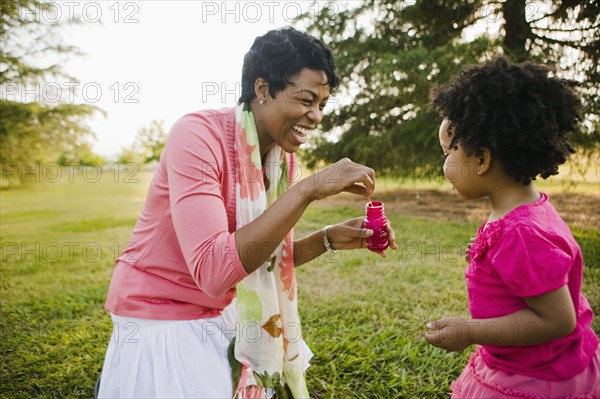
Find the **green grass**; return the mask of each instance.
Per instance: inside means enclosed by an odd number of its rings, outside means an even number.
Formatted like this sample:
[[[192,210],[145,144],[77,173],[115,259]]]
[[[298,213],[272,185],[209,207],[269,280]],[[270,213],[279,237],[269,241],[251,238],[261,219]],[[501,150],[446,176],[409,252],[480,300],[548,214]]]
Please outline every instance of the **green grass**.
[[[1,232],[2,247],[0,275],[1,335],[0,397],[21,398],[90,398],[113,326],[103,306],[114,262],[127,240],[143,203],[151,175],[140,171],[138,183],[115,183],[110,175],[93,184],[84,181],[48,183],[1,192]],[[307,377],[312,396],[320,398],[445,398],[450,383],[461,372],[469,353],[447,353],[426,344],[422,338],[426,322],[444,316],[468,314],[463,271],[462,249],[477,228],[475,224],[425,220],[400,216],[388,208],[388,215],[396,229],[401,251],[391,254],[385,259],[366,251],[348,251],[317,259],[298,269],[300,306],[305,338],[315,353]],[[600,238],[597,232],[579,229],[573,231],[581,245],[586,263],[584,291],[597,315],[600,311]],[[362,209],[340,208],[319,208],[317,203],[310,207],[296,229],[297,238],[324,225],[362,214]],[[593,328],[600,332],[600,324],[596,318]]]

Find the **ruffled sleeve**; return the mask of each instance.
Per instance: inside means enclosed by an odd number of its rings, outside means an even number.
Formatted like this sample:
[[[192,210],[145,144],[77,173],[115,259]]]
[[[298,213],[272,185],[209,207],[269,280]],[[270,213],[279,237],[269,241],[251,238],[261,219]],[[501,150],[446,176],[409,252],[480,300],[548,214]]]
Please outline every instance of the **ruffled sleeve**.
[[[500,219],[485,225],[485,224],[480,227],[477,235],[473,243],[468,248],[469,259],[474,262],[481,258],[486,252],[490,248],[494,247],[502,234],[504,220]]]
[[[541,295],[559,288],[568,282],[568,274],[573,261],[570,249],[567,242],[561,237],[529,226],[522,226],[518,225],[504,231],[502,238],[498,243],[498,248],[492,260],[492,265],[513,294],[522,297],[531,297]]]

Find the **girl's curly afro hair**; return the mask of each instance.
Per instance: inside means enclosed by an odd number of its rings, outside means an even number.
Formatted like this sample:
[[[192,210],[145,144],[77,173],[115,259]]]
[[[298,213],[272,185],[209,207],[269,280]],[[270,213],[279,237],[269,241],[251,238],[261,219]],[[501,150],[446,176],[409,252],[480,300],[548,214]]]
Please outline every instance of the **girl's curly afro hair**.
[[[574,150],[567,141],[567,135],[576,129],[581,117],[581,101],[568,81],[550,76],[550,68],[530,62],[511,64],[501,55],[488,62],[464,68],[461,72],[446,85],[435,85],[430,92],[430,106],[451,122],[451,147],[455,149],[459,142],[468,155],[480,155],[483,148],[488,148],[494,159],[499,161],[504,172],[520,183],[527,185],[539,175],[544,179],[558,173],[558,168]]]

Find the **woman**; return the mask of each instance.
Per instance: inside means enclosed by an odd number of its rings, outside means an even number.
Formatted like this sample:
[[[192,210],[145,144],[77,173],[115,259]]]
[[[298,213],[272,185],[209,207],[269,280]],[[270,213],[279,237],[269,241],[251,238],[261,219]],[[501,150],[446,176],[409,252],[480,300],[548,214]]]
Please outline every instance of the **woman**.
[[[368,197],[374,190],[374,173],[372,169],[345,159],[309,177],[299,180],[294,155],[320,121],[330,93],[338,84],[331,53],[318,39],[289,28],[269,32],[256,40],[244,60],[241,98],[236,108],[205,111],[186,115],[173,126],[150,187],[144,208],[133,231],[129,246],[116,262],[106,304],[115,324],[102,372],[99,397],[179,397],[212,398],[289,396],[294,398],[309,397],[303,375],[312,354],[301,338],[296,298],[294,267],[309,261],[329,250],[362,248],[372,231],[362,228],[362,218],[352,219],[294,241],[292,229],[312,201],[345,191]],[[396,248],[393,231],[389,229],[391,248]]]

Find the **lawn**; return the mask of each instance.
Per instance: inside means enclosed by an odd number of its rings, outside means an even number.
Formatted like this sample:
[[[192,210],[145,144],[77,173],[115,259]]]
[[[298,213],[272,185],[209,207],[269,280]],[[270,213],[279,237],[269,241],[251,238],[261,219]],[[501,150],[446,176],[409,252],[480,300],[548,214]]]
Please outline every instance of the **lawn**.
[[[0,396],[14,398],[91,398],[113,325],[103,306],[114,261],[126,243],[144,200],[151,174],[145,171],[126,177],[108,169],[99,179],[69,178],[1,192],[1,349]],[[400,250],[384,259],[366,251],[350,251],[320,258],[298,269],[300,306],[305,338],[315,354],[307,376],[312,396],[319,398],[445,398],[450,382],[460,373],[469,353],[447,353],[427,345],[422,338],[426,322],[443,316],[468,314],[463,274],[465,265],[462,255],[466,244],[477,228],[477,222],[414,217],[390,206],[387,214],[396,229]],[[600,238],[595,227],[589,228],[576,227],[575,233],[582,246],[586,263],[584,290],[596,314],[600,312]],[[364,209],[346,203],[336,206],[314,203],[295,229],[297,237],[328,224],[361,215]],[[596,318],[593,328],[600,332],[600,322]]]

